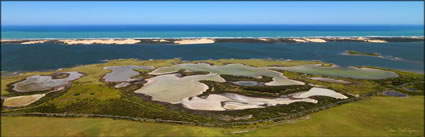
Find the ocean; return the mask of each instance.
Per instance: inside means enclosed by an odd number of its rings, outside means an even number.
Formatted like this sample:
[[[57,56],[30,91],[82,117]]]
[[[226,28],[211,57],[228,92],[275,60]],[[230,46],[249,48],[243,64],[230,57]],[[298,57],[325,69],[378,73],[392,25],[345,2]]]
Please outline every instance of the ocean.
[[[49,25],[27,26],[6,25],[1,27],[1,35],[2,39],[55,39],[78,38],[189,38],[204,37],[219,38],[264,37],[329,37],[356,36],[385,36],[389,37],[398,36],[424,36],[424,25],[67,25]]]

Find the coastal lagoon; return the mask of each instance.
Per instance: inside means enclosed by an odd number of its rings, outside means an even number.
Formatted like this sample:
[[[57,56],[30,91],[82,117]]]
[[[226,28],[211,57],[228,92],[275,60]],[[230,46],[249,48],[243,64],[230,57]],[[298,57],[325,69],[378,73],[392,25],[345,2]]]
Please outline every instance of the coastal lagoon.
[[[84,75],[78,72],[64,72],[64,74],[68,74],[68,76],[64,78],[55,79],[51,76],[44,76],[36,75],[28,77],[24,80],[16,83],[13,85],[13,89],[17,92],[29,92],[38,91],[49,90],[54,88],[63,87],[70,83],[70,82],[79,78],[83,76]]]
[[[188,76],[181,78],[174,74],[165,75],[157,76],[153,78],[147,79],[147,83],[141,88],[133,92],[140,93],[151,96],[152,100],[166,102],[175,104],[179,103],[182,99],[198,95],[205,91],[210,87],[198,81],[205,80],[219,82],[225,82],[225,79],[221,78],[218,74],[198,75]]]
[[[124,82],[124,81],[128,82],[129,81],[133,81],[132,77],[135,76],[139,75],[140,73],[136,71],[133,70],[136,69],[154,69],[154,67],[150,66],[109,66],[111,67],[106,67],[103,69],[112,70],[112,72],[106,74],[103,78],[107,82]]]
[[[180,58],[184,60],[226,59],[232,58],[239,59],[249,59],[254,58],[267,59],[318,60],[343,66],[359,66],[363,65],[381,67],[423,73],[424,67],[424,42],[399,42],[377,43],[351,42],[328,42],[326,43],[286,43],[278,44],[256,43],[223,43],[203,44],[185,45],[163,44],[121,45],[101,45],[97,44],[87,45],[63,45],[50,43],[40,44],[21,45],[7,44],[1,46],[2,66],[2,72],[29,71],[38,71],[65,68],[79,65],[100,63],[106,60],[131,58],[135,58],[144,60],[149,59],[163,59]],[[400,60],[395,60],[365,56],[345,56],[340,54],[347,50],[351,50],[365,52],[379,53],[384,56],[389,56],[401,58]]]
[[[198,72],[206,71],[215,74],[221,74],[237,76],[243,76],[255,78],[262,78],[262,76],[266,76],[274,78],[273,79],[273,81],[264,84],[267,85],[271,86],[284,85],[303,85],[304,83],[299,81],[291,80],[282,75],[281,73],[263,68],[259,68],[248,66],[241,64],[229,64],[222,66],[212,66],[209,64],[201,63],[199,64],[181,64],[168,67],[165,67],[157,69],[149,74],[158,75],[176,72],[183,69],[184,70]]]
[[[381,79],[394,77],[398,77],[399,76],[395,73],[390,71],[384,71],[377,69],[366,68],[344,67],[340,67],[336,66],[332,67],[321,67],[320,64],[314,64],[310,65],[304,65],[289,67],[266,67],[270,69],[282,70],[286,70],[296,72],[312,74],[331,76],[342,77],[352,78],[359,79]]]
[[[321,88],[313,88],[308,91],[299,92],[288,95],[289,97],[268,98],[254,97],[245,96],[233,93],[215,94],[211,94],[204,98],[196,97],[189,99],[187,98],[182,101],[183,106],[190,109],[199,110],[211,110],[215,111],[234,110],[239,110],[257,108],[262,108],[279,105],[280,104],[289,104],[299,102],[318,103],[318,100],[310,98],[308,97],[317,96],[325,96],[334,98],[339,99],[345,99],[349,98],[345,96],[332,90]]]

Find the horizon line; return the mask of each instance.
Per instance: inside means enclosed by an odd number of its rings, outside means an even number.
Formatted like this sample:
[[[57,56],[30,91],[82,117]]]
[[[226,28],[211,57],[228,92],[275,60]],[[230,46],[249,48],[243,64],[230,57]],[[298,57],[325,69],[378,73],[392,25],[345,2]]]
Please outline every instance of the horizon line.
[[[88,25],[86,26],[95,25],[390,25],[420,25],[424,26],[425,24],[1,24],[1,26],[51,26],[73,26]]]

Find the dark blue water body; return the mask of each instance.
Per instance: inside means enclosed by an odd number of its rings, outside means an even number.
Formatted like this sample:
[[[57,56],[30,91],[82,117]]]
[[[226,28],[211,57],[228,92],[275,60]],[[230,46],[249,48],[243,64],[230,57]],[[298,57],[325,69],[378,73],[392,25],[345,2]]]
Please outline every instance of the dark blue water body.
[[[330,42],[326,43],[293,43],[277,44],[255,43],[219,43],[199,45],[71,45],[73,46],[54,44],[12,45],[1,45],[1,59],[2,71],[14,72],[15,71],[34,71],[63,68],[86,64],[100,63],[105,60],[135,58],[143,60],[150,59],[165,59],[180,58],[184,60],[226,59],[232,58],[239,59],[249,59],[253,58],[268,59],[317,60],[332,63],[343,66],[354,66],[365,65],[396,69],[423,73],[424,69],[424,42],[401,42],[379,43],[343,42]],[[368,56],[350,56],[340,55],[347,50],[353,50],[363,52],[370,52],[379,53],[384,56],[390,56],[402,58],[402,60],[393,60],[385,58],[372,57]]]
[[[406,94],[391,90],[387,90],[389,91],[385,91],[384,94],[388,96],[401,97],[405,97],[409,96],[407,95]]]
[[[68,26],[62,25],[49,25],[27,26],[5,25],[7,26],[1,26],[2,30],[1,37],[4,39],[38,39],[51,38],[55,39],[68,38],[173,38],[196,37],[297,37],[350,36],[424,36],[424,25],[72,25]]]

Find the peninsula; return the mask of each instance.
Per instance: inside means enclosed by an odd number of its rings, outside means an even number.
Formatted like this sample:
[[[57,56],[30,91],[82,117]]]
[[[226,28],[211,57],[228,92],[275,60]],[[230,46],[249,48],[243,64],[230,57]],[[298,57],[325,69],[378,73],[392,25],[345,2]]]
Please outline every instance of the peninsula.
[[[11,40],[2,40],[1,43],[4,44],[21,44],[25,45],[30,44],[37,44],[52,43],[70,45],[79,45],[102,44],[114,44],[118,45],[129,44],[174,44],[178,45],[201,44],[222,43],[226,42],[239,43],[316,43],[339,42],[360,42],[375,43],[398,42],[407,42],[424,41],[424,37],[295,37],[281,38],[277,37],[263,38],[252,38],[249,37],[245,38],[142,38],[109,39],[107,38],[75,39],[33,39]]]

